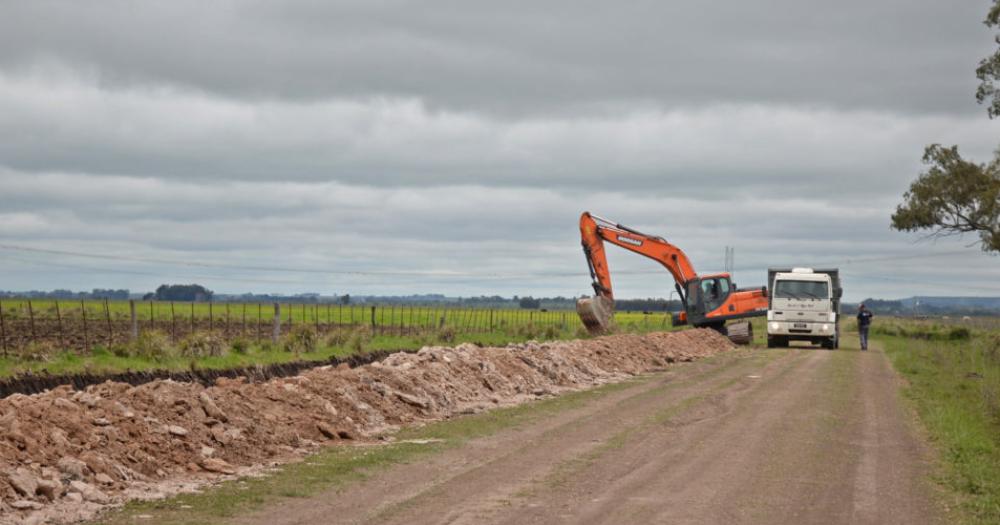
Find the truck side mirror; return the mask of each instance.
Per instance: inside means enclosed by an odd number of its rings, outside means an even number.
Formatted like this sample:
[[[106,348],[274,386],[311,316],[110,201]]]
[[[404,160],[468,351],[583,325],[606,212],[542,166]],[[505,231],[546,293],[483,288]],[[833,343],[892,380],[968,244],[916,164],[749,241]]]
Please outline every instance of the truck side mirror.
[[[842,288],[836,288],[834,291],[834,298],[838,300],[841,299],[843,292]]]

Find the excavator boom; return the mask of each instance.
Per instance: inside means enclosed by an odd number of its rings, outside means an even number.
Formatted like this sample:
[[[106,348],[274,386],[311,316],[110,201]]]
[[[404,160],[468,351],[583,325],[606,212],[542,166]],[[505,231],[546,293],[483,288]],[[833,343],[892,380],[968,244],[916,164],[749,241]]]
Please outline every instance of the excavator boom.
[[[673,317],[675,325],[690,323],[696,326],[709,326],[722,330],[726,320],[766,315],[767,303],[766,289],[736,290],[728,274],[699,276],[684,251],[661,237],[646,234],[584,211],[580,219],[581,240],[593,283],[595,297],[578,300],[577,311],[586,328],[593,334],[604,333],[609,329],[614,311],[614,298],[609,268],[604,247],[605,241],[659,262],[674,278],[676,289],[684,309]],[[749,331],[748,325],[743,330]]]

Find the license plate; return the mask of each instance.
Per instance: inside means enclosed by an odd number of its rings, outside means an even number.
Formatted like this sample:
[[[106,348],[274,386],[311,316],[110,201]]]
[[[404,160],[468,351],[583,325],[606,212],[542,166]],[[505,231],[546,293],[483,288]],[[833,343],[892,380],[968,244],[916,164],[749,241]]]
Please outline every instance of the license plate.
[[[805,323],[794,323],[793,326],[793,328],[799,329],[803,329],[808,328],[808,325]]]

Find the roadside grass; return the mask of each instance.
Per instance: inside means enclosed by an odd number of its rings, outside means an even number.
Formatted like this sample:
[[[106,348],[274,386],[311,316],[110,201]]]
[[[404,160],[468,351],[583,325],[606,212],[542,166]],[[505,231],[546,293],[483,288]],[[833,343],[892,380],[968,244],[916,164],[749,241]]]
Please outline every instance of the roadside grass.
[[[909,382],[904,392],[913,403],[943,461],[939,481],[955,498],[962,522],[974,524],[1000,524],[1000,331],[974,329],[956,336],[952,326],[937,327],[928,323],[910,323],[898,320],[878,329],[878,338],[894,366]]]
[[[453,345],[467,342],[482,345],[497,346],[534,340],[544,341],[589,338],[573,312],[571,322],[552,324],[536,324],[527,319],[523,324],[509,323],[502,318],[493,331],[465,331],[449,325],[405,335],[374,333],[366,326],[348,326],[327,332],[318,332],[310,324],[298,324],[288,328],[279,344],[238,337],[226,339],[221,332],[202,331],[179,341],[172,341],[166,332],[154,329],[141,331],[138,340],[128,343],[95,346],[88,351],[67,350],[48,342],[33,344],[0,357],[0,378],[28,373],[35,374],[67,375],[84,373],[99,374],[154,370],[181,371],[195,369],[212,370],[237,368],[260,365],[264,366],[295,361],[324,361],[336,356],[340,357],[382,350],[413,350],[429,345]],[[674,330],[662,315],[625,312],[616,313],[615,333],[643,333]],[[562,313],[546,312],[553,315]]]
[[[262,477],[242,478],[215,486],[198,493],[181,495],[160,501],[132,502],[92,523],[106,525],[130,525],[138,522],[154,525],[190,525],[221,522],[287,498],[303,498],[353,482],[366,479],[380,469],[459,446],[472,439],[534,422],[559,412],[578,407],[602,396],[631,387],[650,378],[640,377],[634,379],[512,407],[503,408],[429,424],[423,427],[403,429],[393,437],[393,441],[383,444],[327,447],[299,462],[280,466]]]
[[[410,350],[429,345],[453,345],[467,342],[499,346],[531,340],[563,340],[587,336],[579,331],[526,326],[502,332],[486,333],[456,333],[447,329],[433,331],[418,335],[372,335],[364,329],[344,330],[340,335],[317,334],[314,347],[310,349],[292,347],[286,338],[279,346],[268,342],[258,344],[245,341],[219,341],[215,352],[193,352],[182,349],[184,342],[174,343],[162,337],[148,348],[144,338],[132,345],[96,346],[89,352],[65,351],[53,348],[33,349],[28,355],[18,354],[0,358],[0,378],[26,373],[41,374],[115,373],[119,372],[160,370],[177,371],[196,369],[227,369],[259,365],[269,365],[294,361],[324,361],[336,356],[340,357],[382,350]]]

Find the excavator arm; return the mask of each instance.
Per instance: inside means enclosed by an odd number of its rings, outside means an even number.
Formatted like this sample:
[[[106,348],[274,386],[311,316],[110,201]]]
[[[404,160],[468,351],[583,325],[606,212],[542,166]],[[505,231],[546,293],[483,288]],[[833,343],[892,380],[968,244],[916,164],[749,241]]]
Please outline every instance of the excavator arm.
[[[595,293],[613,300],[613,295],[609,269],[604,248],[604,241],[606,241],[654,260],[664,266],[673,277],[676,283],[681,286],[689,281],[698,277],[690,261],[684,252],[661,237],[645,234],[584,211],[580,220],[580,225],[582,244],[594,284]]]
[[[728,274],[699,276],[684,251],[660,237],[646,234],[584,211],[580,219],[581,240],[593,283],[595,297],[578,300],[577,310],[587,329],[593,334],[604,333],[609,327],[614,309],[614,296],[604,243],[610,243],[657,261],[673,276],[678,294],[684,310],[674,316],[674,324],[685,324],[690,320],[697,326],[711,326],[722,330],[726,320],[766,314],[767,298],[765,289],[736,291]]]

